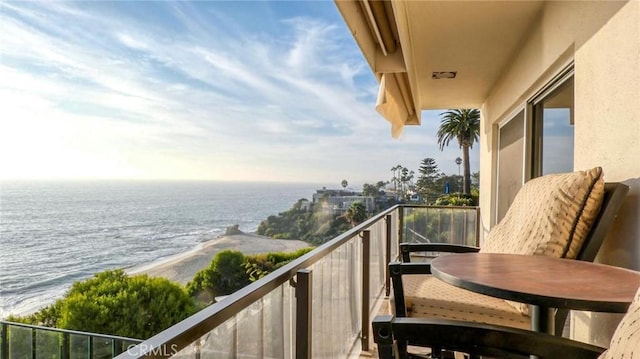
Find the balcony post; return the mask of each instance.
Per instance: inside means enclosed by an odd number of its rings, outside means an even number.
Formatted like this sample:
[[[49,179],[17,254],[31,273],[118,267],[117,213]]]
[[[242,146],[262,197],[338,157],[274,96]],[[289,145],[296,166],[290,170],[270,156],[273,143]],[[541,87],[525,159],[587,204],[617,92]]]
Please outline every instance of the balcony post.
[[[361,345],[363,351],[369,351],[369,337],[370,315],[370,230],[366,230],[362,232],[362,242],[363,246],[362,255],[362,307],[361,313],[362,317],[361,336]]]
[[[295,345],[296,359],[310,359],[312,352],[312,297],[312,271],[307,269],[297,270],[297,281],[295,289],[296,301],[296,333],[295,335],[296,341]]]
[[[32,350],[32,359],[36,359],[37,357],[37,335],[36,328],[31,328],[31,332]]]
[[[390,274],[388,265],[391,261],[391,252],[392,230],[391,226],[392,216],[387,214],[385,217],[386,233],[386,238],[385,269],[385,296],[389,298],[390,292]]]
[[[0,323],[1,327],[0,335],[1,335],[0,357],[4,358],[8,358],[8,347],[9,345],[7,341],[8,339],[8,335],[7,331],[9,330],[9,325],[8,327],[7,323],[2,322],[4,323]]]
[[[94,337],[92,336],[88,336],[88,358],[90,359],[94,359],[95,355],[94,350]]]
[[[398,222],[399,220],[398,229],[398,245],[403,242],[404,224],[404,208],[403,206],[399,206],[398,208],[399,214],[398,218],[399,216]]]
[[[476,207],[476,212],[475,210],[476,216],[476,231],[475,235],[476,247],[480,247],[479,238],[480,240],[480,211],[479,207]]]
[[[112,357],[114,357],[122,353],[122,342],[119,340],[115,339],[111,339],[111,345]]]
[[[67,331],[62,333],[61,354],[61,358],[64,359],[69,359],[70,357],[70,335]],[[7,357],[2,357],[5,358]]]

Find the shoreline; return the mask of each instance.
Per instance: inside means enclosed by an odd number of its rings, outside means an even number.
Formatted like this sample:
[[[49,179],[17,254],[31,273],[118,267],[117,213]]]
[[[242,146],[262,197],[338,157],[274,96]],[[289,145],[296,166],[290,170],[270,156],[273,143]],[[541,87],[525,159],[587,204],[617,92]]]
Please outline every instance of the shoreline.
[[[253,233],[242,233],[230,235],[223,235],[198,244],[187,251],[164,257],[159,258],[153,261],[128,267],[120,268],[128,275],[141,275],[145,274],[151,277],[162,277],[184,286],[191,281],[197,272],[209,266],[214,256],[219,252],[227,249],[239,251],[246,255],[273,252],[291,252],[299,249],[311,247],[308,243],[298,240],[287,240],[275,239]],[[8,315],[24,316],[32,314],[53,303],[54,299],[51,303],[37,302],[18,310],[7,312],[0,312],[0,319],[6,319]]]
[[[229,249],[239,251],[246,255],[274,252],[290,252],[312,246],[305,242],[297,240],[287,240],[275,239],[251,233],[240,233],[242,234],[225,235],[202,243],[190,250],[149,263],[125,269],[127,275],[140,275],[145,274],[151,277],[162,277],[181,284],[186,285],[195,275],[199,271],[207,267],[218,252]]]

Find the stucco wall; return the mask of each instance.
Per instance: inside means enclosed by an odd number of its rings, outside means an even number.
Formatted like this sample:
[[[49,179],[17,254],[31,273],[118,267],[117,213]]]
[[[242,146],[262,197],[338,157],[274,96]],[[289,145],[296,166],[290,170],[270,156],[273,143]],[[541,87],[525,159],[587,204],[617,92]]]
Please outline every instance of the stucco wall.
[[[620,181],[630,186],[630,191],[616,223],[599,254],[597,261],[633,269],[640,270],[640,1],[632,1],[615,14],[590,40],[575,51],[575,69],[576,91],[575,96],[576,118],[580,118],[581,125],[575,127],[576,150],[574,162],[577,169],[602,165],[607,181]],[[590,313],[574,313],[572,331],[574,338],[606,346],[618,316]]]
[[[521,48],[483,105],[480,158],[481,188],[495,188],[495,169],[497,146],[497,124],[520,108],[550,79],[573,60],[575,65],[575,142],[574,169],[582,169],[598,166],[603,166],[606,181],[623,181],[632,189],[599,257],[599,261],[640,270],[640,0],[625,2],[555,2],[546,4],[537,22],[532,28],[527,38],[523,39]],[[616,320],[605,316],[580,315],[579,320],[574,320],[574,333],[577,339],[605,345]],[[481,196],[482,225],[486,231],[491,227],[494,209],[494,199],[489,196]]]

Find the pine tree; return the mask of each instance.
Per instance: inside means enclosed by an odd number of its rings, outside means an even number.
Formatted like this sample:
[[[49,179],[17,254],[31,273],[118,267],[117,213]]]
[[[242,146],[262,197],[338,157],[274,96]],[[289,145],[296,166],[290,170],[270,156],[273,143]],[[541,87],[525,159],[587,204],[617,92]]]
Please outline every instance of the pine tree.
[[[420,174],[417,181],[417,190],[424,199],[425,203],[429,203],[431,199],[435,199],[435,194],[438,193],[436,186],[436,181],[439,177],[438,172],[438,167],[434,158],[426,158],[423,159],[419,168],[419,172]]]

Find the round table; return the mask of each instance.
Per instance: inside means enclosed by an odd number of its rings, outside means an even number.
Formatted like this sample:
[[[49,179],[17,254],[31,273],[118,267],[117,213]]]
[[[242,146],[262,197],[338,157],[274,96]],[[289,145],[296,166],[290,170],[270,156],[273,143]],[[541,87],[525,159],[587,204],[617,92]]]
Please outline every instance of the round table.
[[[533,330],[553,333],[555,308],[561,308],[588,311],[625,313],[640,285],[640,272],[612,266],[583,261],[553,258],[548,256],[481,253],[444,254],[431,262],[432,275],[449,284],[482,294],[532,305],[531,320]]]

